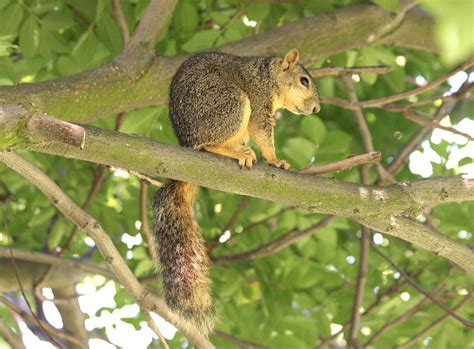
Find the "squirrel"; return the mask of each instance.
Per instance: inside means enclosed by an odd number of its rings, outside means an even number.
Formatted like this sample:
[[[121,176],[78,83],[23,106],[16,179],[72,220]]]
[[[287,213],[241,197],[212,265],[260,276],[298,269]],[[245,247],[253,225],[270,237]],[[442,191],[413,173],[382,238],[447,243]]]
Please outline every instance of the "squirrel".
[[[169,116],[175,132],[181,146],[209,152],[236,159],[241,168],[251,168],[256,161],[256,153],[246,144],[250,136],[255,141],[266,161],[271,165],[287,170],[291,167],[287,162],[276,158],[274,140],[275,112],[282,107],[296,114],[310,114],[320,111],[319,95],[313,79],[306,69],[299,63],[299,51],[293,48],[283,57],[244,57],[214,52],[198,53],[187,58],[178,69],[171,81],[169,97]],[[205,248],[203,238],[193,214],[193,205],[197,188],[195,184],[169,179],[155,194],[153,204],[153,231],[159,254],[160,269],[166,302],[175,311],[194,325],[206,336],[212,331],[215,315],[208,276],[210,261]]]

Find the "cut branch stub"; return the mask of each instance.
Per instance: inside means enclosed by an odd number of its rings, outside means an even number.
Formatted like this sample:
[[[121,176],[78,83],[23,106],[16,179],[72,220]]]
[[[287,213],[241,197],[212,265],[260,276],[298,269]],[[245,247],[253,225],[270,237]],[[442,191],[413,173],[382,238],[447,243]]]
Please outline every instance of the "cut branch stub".
[[[83,127],[64,121],[50,117],[43,113],[37,112],[29,112],[20,106],[12,105],[4,105],[0,107],[0,149],[13,147],[22,145],[26,147],[30,145],[54,141],[80,148],[84,148],[85,142],[85,130]]]

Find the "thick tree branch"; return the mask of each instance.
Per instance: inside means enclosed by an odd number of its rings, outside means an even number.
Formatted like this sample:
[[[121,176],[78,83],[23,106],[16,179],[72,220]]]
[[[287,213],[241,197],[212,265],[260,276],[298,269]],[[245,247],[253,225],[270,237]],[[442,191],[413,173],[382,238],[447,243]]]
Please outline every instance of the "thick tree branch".
[[[135,300],[140,306],[158,313],[164,318],[172,323],[199,348],[214,348],[214,346],[196,329],[184,319],[173,313],[167,306],[164,301],[155,298],[139,283],[118,251],[109,236],[95,219],[91,217],[71,200],[55,183],[38,168],[25,160],[20,156],[13,152],[1,151],[0,158],[3,162],[23,176],[40,189],[46,196],[63,214],[91,236],[105,260],[121,283],[125,286]]]
[[[56,306],[61,316],[64,326],[63,331],[70,335],[75,337],[81,344],[77,345],[73,343],[69,348],[74,349],[88,348],[88,340],[89,338],[85,328],[84,319],[84,315],[80,309],[79,302],[76,296],[75,284],[70,284],[70,285],[53,289],[53,293],[56,298],[62,299],[67,298],[68,302],[60,302],[56,304]]]
[[[33,105],[39,110],[62,119],[83,122],[115,113],[166,102],[169,82],[175,71],[185,56],[177,57],[161,57],[151,62],[149,66],[133,69],[127,62],[121,63],[120,58],[94,70],[46,82],[0,87],[0,104],[14,104]],[[218,48],[220,51],[242,55],[280,55],[294,47],[299,47],[303,57],[313,59],[368,45],[367,38],[385,26],[392,14],[374,5],[360,5],[345,8],[326,14],[301,20],[237,42],[230,43]],[[429,16],[418,11],[409,11],[400,27],[389,37],[382,40],[393,45],[416,48],[435,52],[436,48],[432,35],[433,21]]]
[[[59,274],[55,279],[51,274],[48,280],[59,280],[64,279],[64,283],[53,286],[43,286],[46,287],[61,287],[61,285],[68,285],[68,284],[81,281],[83,277],[92,274],[98,274],[108,278],[114,278],[114,274],[108,270],[98,265],[79,260],[75,260],[72,258],[68,258],[50,255],[44,253],[25,250],[12,248],[13,256],[17,261],[17,265],[21,266],[19,261],[31,262],[37,267],[42,264],[54,266]],[[8,268],[8,260],[10,257],[10,251],[8,248],[0,247],[0,269],[3,275],[3,271],[7,272]],[[29,272],[28,273],[29,267],[25,266],[24,269],[27,274],[31,274],[35,276],[34,281],[28,281],[22,280],[28,285],[24,286],[31,289],[30,285],[33,285],[42,274],[40,270],[34,269]],[[70,270],[74,270],[79,275],[77,278],[71,277]],[[70,276],[68,281],[67,275]]]
[[[77,283],[82,281],[86,276],[91,274],[76,269],[74,273],[71,273],[71,269],[67,267],[65,268],[58,267],[53,270],[43,282],[41,286],[52,288],[66,286],[72,283]],[[32,261],[20,260],[15,257],[22,283],[25,289],[33,289],[44,273],[48,270],[48,266],[43,264],[39,264],[33,260]],[[0,292],[16,292],[20,290],[18,283],[11,281],[16,279],[9,255],[8,249],[2,248],[0,250]]]
[[[370,228],[398,237],[446,257],[470,272],[474,272],[473,253],[469,248],[406,218],[406,214],[416,215],[423,206],[432,206],[446,202],[474,200],[474,180],[457,177],[440,177],[386,186],[371,186],[345,182],[314,176],[308,176],[281,170],[264,165],[258,165],[250,171],[240,170],[234,160],[202,152],[194,151],[169,145],[156,143],[142,136],[123,134],[109,130],[84,125],[88,136],[85,148],[81,150],[67,145],[53,142],[45,146],[41,144],[30,145],[29,149],[108,165],[136,171],[152,177],[159,176],[191,182],[214,189],[253,196],[287,205],[301,207],[317,212],[342,216],[363,224]]]
[[[121,55],[117,60],[119,64],[131,64],[133,68],[140,69],[148,65],[155,55],[154,46],[159,36],[167,26],[177,4],[178,0],[151,0],[151,1],[138,26],[129,41],[123,36],[124,41],[126,45]],[[124,30],[122,28],[122,36]]]

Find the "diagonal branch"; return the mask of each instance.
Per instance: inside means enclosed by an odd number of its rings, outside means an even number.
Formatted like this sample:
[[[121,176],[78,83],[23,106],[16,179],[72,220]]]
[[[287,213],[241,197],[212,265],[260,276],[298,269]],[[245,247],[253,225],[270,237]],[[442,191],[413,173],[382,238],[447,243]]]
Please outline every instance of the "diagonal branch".
[[[434,321],[429,325],[426,327],[416,335],[407,341],[402,344],[393,348],[397,349],[403,349],[411,347],[414,344],[424,336],[430,332],[432,330],[438,326],[450,316],[447,313],[442,316]],[[457,309],[461,308],[463,304],[467,302],[472,296],[471,295],[467,295],[456,305],[452,308],[451,307],[451,311],[456,311]]]
[[[31,324],[36,325],[38,320],[40,322],[41,326],[48,334],[67,341],[72,344],[79,346],[83,345],[77,338],[61,331],[53,327],[43,320],[37,319],[31,314],[23,310],[4,296],[0,295],[0,302],[6,306],[12,311],[18,314],[25,321]]]
[[[465,326],[472,329],[474,328],[474,323],[467,320],[460,316],[455,313],[441,302],[432,294],[428,292],[418,285],[403,269],[399,267],[389,258],[370,240],[370,243],[377,254],[382,257],[385,261],[402,275],[411,286],[424,295],[435,304],[440,308],[446,312],[447,314],[463,324]]]
[[[214,346],[196,329],[184,319],[173,313],[162,300],[157,299],[147,292],[135,277],[107,234],[96,220],[90,216],[78,206],[46,175],[38,168],[25,160],[14,152],[2,151],[0,154],[0,160],[6,164],[39,188],[55,206],[68,218],[85,231],[93,239],[106,262],[119,280],[127,289],[136,302],[142,307],[154,311],[181,330],[183,334],[189,338],[196,346],[204,348],[214,348]]]
[[[334,217],[332,216],[327,216],[312,226],[302,231],[298,229],[294,229],[289,232],[282,235],[269,243],[252,250],[233,255],[216,257],[212,258],[214,265],[226,265],[234,262],[246,260],[253,260],[267,256],[278,252],[298,240],[311,235],[328,225]]]
[[[4,339],[12,348],[19,349],[25,349],[20,333],[16,333],[8,326],[4,320],[0,318],[0,338]]]
[[[135,67],[143,67],[148,65],[155,55],[154,46],[159,36],[165,29],[169,22],[178,0],[151,0],[151,1],[140,22],[132,36],[127,43],[122,53],[117,60],[120,64],[131,64]]]

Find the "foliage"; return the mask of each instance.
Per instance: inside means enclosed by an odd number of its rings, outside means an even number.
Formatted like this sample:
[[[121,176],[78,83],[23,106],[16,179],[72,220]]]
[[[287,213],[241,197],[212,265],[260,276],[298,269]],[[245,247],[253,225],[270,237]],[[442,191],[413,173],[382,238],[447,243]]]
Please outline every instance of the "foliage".
[[[213,289],[220,318],[217,328],[234,336],[272,348],[312,348],[331,333],[331,324],[342,324],[351,319],[359,256],[360,227],[345,219],[336,219],[328,226],[274,255],[257,260],[240,262],[212,269]],[[51,80],[97,67],[115,57],[123,47],[119,29],[109,1],[67,0],[0,0],[0,84],[5,85]],[[363,74],[356,88],[360,100],[379,98],[412,88],[411,79],[421,76],[429,81],[445,74],[473,51],[472,4],[469,0],[445,1],[423,0],[420,4],[437,18],[436,35],[441,48],[441,62],[437,54],[375,44],[311,62],[311,67],[367,65],[390,65],[394,71],[386,75]],[[317,15],[363,1],[340,0],[304,1],[273,4],[258,1],[216,0],[182,0],[178,4],[167,30],[159,39],[156,49],[159,54],[168,56],[200,51],[245,38],[305,17]],[[350,111],[326,103],[317,116],[296,117],[285,111],[275,130],[277,153],[296,169],[338,160],[364,152],[355,122]],[[11,200],[1,205],[3,218],[16,248],[54,253],[56,246],[64,246],[72,227],[31,184],[4,166],[0,166],[0,180],[12,194]],[[86,210],[101,223],[138,277],[155,273],[145,244],[129,246],[123,242],[123,234],[135,236],[141,232],[139,205],[139,179],[116,169],[107,169],[101,187]],[[230,230],[232,239],[225,243],[219,243],[213,252],[214,256],[228,255],[256,248],[295,228],[305,229],[323,217],[294,208],[277,215],[282,208],[277,204],[250,198]],[[469,286],[465,273],[444,260],[405,242],[384,236],[381,250],[411,275],[427,290],[439,285],[454,294],[447,303],[452,307]],[[21,153],[41,168],[77,203],[83,203],[93,183],[97,165],[34,153]],[[418,127],[400,114],[381,109],[366,110],[365,116],[372,133],[375,149],[383,152],[382,165],[388,165]],[[202,188],[195,211],[205,238],[209,242],[219,240],[242,197]],[[177,144],[164,105],[128,112],[120,131],[141,134],[161,142]],[[362,318],[362,344],[379,328],[414,305],[424,297],[406,284],[382,301],[376,311]],[[474,205],[470,203],[442,205],[433,211],[433,217],[440,222],[439,229],[453,239],[472,243]],[[436,144],[433,139],[423,146],[434,175],[458,175],[464,166],[472,164],[472,154],[459,159],[448,169],[447,164],[454,150],[473,145],[443,140]],[[375,343],[375,348],[384,348],[403,343],[442,314],[439,308],[430,303],[410,319],[383,335]],[[400,275],[376,254],[371,252],[366,290],[363,305],[365,309],[394,284],[400,283]],[[460,348],[473,343],[474,335],[452,318],[423,338],[429,348]],[[90,245],[83,231],[77,234],[65,256],[91,256],[93,263],[102,263],[102,258]],[[142,0],[121,1],[127,24],[131,30],[135,28],[149,2]],[[325,77],[317,81],[321,95],[348,99],[340,77]],[[452,124],[474,115],[472,99],[456,107],[450,114]],[[131,303],[129,295],[115,283],[117,309]],[[333,175],[347,181],[360,181],[358,168]],[[421,178],[407,167],[396,178],[401,181]],[[93,122],[96,126],[113,128],[116,115]],[[394,11],[399,10],[398,1],[377,0],[377,4]],[[138,328],[145,319],[143,314],[123,320]],[[237,348],[221,338],[211,337],[218,348]],[[178,333],[169,344],[173,349],[183,346],[183,337]],[[0,245],[7,245],[9,240],[6,230],[0,226]],[[273,215],[272,219],[248,231],[244,227]],[[10,312],[0,304],[0,316],[12,322]],[[437,105],[428,103],[422,110],[432,114]],[[406,301],[400,298],[402,291],[412,296]],[[376,180],[376,172],[371,168],[370,181]],[[425,97],[438,96],[438,91],[426,93]],[[420,341],[414,348],[425,347]],[[112,310],[103,308],[97,314]],[[158,341],[149,347],[159,347]],[[149,203],[153,193],[149,190]]]

